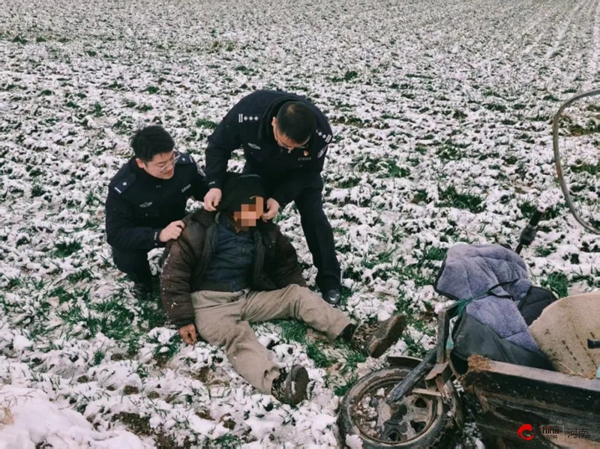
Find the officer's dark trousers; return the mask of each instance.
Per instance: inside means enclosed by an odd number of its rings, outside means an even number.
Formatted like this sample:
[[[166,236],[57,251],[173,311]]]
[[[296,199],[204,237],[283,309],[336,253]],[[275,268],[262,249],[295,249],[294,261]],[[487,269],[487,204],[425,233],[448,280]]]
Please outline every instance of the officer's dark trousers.
[[[340,287],[341,279],[340,266],[336,254],[335,245],[332,228],[324,212],[322,199],[323,181],[319,173],[312,179],[307,179],[307,185],[294,201],[301,218],[301,223],[308,247],[313,257],[313,263],[318,270],[316,281],[317,285],[322,292]],[[277,185],[277,181],[272,181],[264,178],[267,194],[271,194]],[[281,209],[286,205],[280,205]]]
[[[313,257],[313,262],[318,270],[316,282],[320,290],[324,292],[330,289],[340,287],[340,266],[336,255],[335,246],[332,228],[323,210],[322,193],[322,189],[307,187],[302,192],[295,200],[295,204],[299,212],[301,219],[301,223],[308,247]]]
[[[136,283],[140,283],[148,286],[152,286],[152,276],[147,255],[149,251],[123,249],[112,247],[113,260],[118,269],[126,274]]]

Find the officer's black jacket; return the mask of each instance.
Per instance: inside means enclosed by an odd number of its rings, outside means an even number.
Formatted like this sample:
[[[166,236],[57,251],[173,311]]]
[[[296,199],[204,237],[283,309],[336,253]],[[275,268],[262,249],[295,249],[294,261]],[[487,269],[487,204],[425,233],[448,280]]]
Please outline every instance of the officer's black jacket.
[[[314,105],[307,100],[296,95],[283,92],[262,90],[254,92],[240,100],[228,113],[209,138],[206,153],[206,175],[208,188],[222,188],[222,183],[232,151],[239,148],[243,148],[248,170],[260,175],[276,186],[275,191],[270,196],[279,202],[282,206],[295,199],[305,186],[308,179],[315,178],[307,175],[322,172],[328,144],[332,141],[332,129],[323,113]],[[298,100],[306,102],[316,112],[317,129],[309,141],[306,149],[295,148],[291,153],[277,145],[272,128],[272,120],[283,103]]]
[[[160,231],[173,221],[181,220],[186,214],[186,205],[188,198],[192,196],[201,202],[207,190],[203,172],[189,154],[183,154],[175,166],[175,171],[172,179],[164,180],[153,177],[138,167],[134,158],[121,168],[110,182],[106,203],[106,226],[107,240],[110,245],[121,249],[142,250],[148,251],[154,248],[166,246],[158,238]]]

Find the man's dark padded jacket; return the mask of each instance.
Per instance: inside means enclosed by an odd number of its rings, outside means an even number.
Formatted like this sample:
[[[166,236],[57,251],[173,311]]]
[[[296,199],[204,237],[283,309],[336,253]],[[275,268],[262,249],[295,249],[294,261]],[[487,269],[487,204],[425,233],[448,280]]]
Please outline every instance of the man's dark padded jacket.
[[[247,164],[244,171],[257,174],[278,187],[270,196],[279,202],[282,206],[294,200],[304,188],[308,180],[315,179],[309,174],[320,173],[323,168],[328,146],[333,137],[331,128],[325,116],[314,104],[297,95],[277,91],[261,90],[244,97],[231,109],[209,138],[206,153],[206,173],[208,188],[222,188],[223,180],[232,151],[242,147]],[[272,122],[282,104],[289,101],[303,101],[313,109],[316,115],[317,127],[305,149],[297,148],[290,153],[278,146],[273,135]]]
[[[161,278],[161,298],[168,317],[176,326],[181,327],[194,323],[194,310],[191,298],[191,294],[199,290],[216,245],[217,230],[216,213],[201,209],[184,218],[185,229],[177,240],[171,241],[166,246]],[[294,247],[275,224],[259,221],[254,231],[254,257],[249,286],[253,291],[266,291],[279,289],[291,284],[306,286]]]

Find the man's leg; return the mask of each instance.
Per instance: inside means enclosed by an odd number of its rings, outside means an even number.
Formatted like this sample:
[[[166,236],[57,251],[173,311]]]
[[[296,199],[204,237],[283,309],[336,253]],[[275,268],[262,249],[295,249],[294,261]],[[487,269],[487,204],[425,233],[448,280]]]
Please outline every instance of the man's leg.
[[[237,372],[252,385],[264,394],[271,394],[273,380],[280,376],[280,368],[273,360],[273,354],[257,340],[256,336],[247,321],[241,321],[241,309],[246,291],[232,293],[224,292],[200,291],[192,294],[192,299],[195,311],[195,323],[201,337],[209,343],[216,346],[223,347],[229,361]]]
[[[293,284],[281,289],[273,291],[259,292],[251,291],[242,305],[241,319],[250,322],[261,322],[276,319],[294,318],[302,321],[316,330],[324,333],[332,340],[340,336],[351,323],[345,314],[339,310],[324,302],[307,288]]]
[[[128,250],[112,247],[113,260],[118,269],[126,274],[132,279],[134,283],[144,286],[151,290],[152,288],[152,277],[148,259],[147,252],[142,250]]]
[[[318,271],[316,283],[323,294],[331,290],[339,290],[341,282],[340,275],[340,266],[336,254],[333,231],[323,209],[322,192],[323,184],[320,176],[303,190],[301,194],[294,200],[301,217],[301,223],[308,247],[313,257],[313,262]]]
[[[339,338],[346,341],[358,350],[373,357],[379,357],[393,344],[400,338],[405,326],[405,318],[401,315],[396,315],[373,326],[352,324],[344,313],[319,299],[308,288],[295,285],[289,285],[283,289],[265,292],[250,292],[242,305],[242,312],[241,319],[251,322],[260,322],[274,319],[295,318],[304,322],[313,328],[324,333],[332,340]]]

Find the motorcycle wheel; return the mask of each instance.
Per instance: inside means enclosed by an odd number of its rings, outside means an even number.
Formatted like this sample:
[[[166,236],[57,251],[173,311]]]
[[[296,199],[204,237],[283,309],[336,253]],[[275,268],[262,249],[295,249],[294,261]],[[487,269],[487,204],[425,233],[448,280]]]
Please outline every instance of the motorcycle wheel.
[[[455,389],[450,381],[445,385],[446,393],[451,399],[447,404],[441,397],[418,394],[409,394],[392,407],[385,402],[385,398],[392,389],[412,371],[408,368],[396,367],[376,371],[358,381],[348,392],[342,402],[338,418],[338,423],[342,444],[346,444],[346,437],[356,435],[361,440],[363,449],[374,449],[399,448],[405,449],[444,448],[452,444],[449,432],[454,426],[455,422],[462,420],[462,414]],[[424,389],[424,381],[416,387]]]

